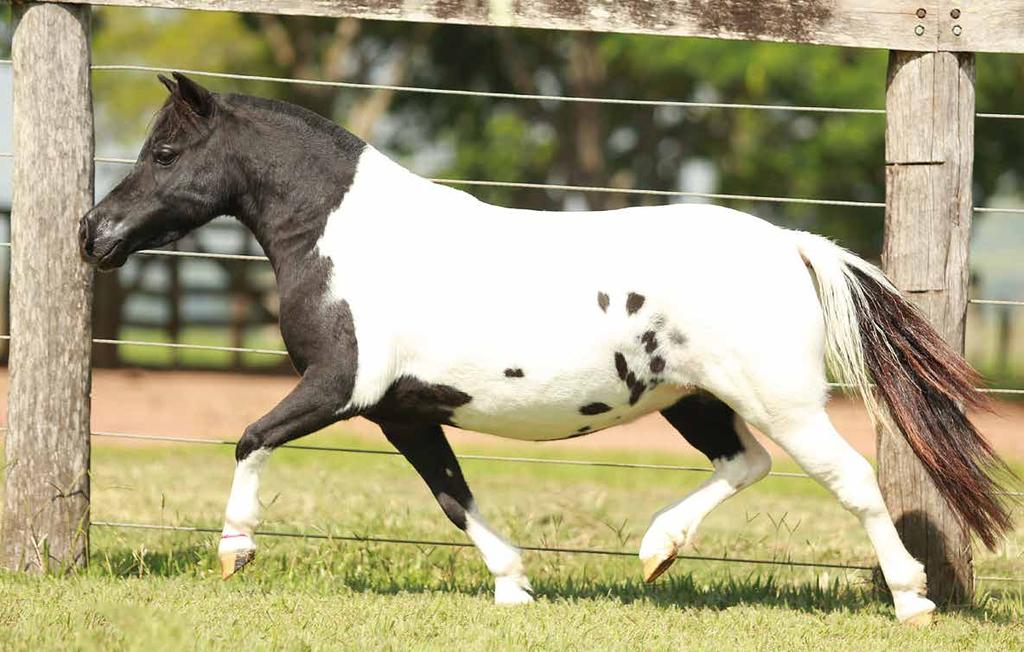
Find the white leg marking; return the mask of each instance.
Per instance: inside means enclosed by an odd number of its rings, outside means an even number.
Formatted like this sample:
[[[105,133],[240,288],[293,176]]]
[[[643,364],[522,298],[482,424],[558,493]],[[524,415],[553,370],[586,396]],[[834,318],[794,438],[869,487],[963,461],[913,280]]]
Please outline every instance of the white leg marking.
[[[258,496],[261,473],[270,455],[269,449],[257,449],[243,460],[237,463],[231,490],[225,513],[225,521],[218,552],[222,554],[256,549],[253,533],[259,521],[260,504]]]
[[[495,604],[523,604],[533,602],[532,588],[524,572],[520,552],[513,546],[492,531],[474,507],[466,512],[466,532],[480,552],[486,565],[495,577]]]
[[[765,477],[772,466],[770,455],[755,439],[744,422],[737,417],[734,424],[744,449],[731,458],[721,458],[711,461],[715,469],[709,478],[683,499],[657,512],[641,543],[639,557],[643,561],[654,559],[663,560],[674,556],[678,550],[691,543],[701,522],[714,508],[739,491]]]
[[[908,553],[898,535],[879,490],[872,466],[839,435],[822,409],[815,414],[788,426],[768,428],[767,433],[781,446],[813,477],[833,492],[842,504],[860,520],[874,547],[885,579],[893,595],[897,618],[901,621],[925,624],[936,605],[925,597],[926,579],[923,566]]]

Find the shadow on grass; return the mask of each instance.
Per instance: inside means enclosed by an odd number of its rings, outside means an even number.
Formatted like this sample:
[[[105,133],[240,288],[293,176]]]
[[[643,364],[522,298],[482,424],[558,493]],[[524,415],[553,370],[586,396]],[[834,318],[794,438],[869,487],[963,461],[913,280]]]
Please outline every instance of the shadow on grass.
[[[859,580],[836,576],[826,582],[795,578],[785,571],[762,570],[746,573],[716,573],[710,577],[701,572],[683,572],[681,567],[652,585],[633,578],[595,577],[583,569],[545,575],[534,573],[532,580],[538,599],[554,602],[597,600],[611,600],[625,604],[643,602],[666,608],[722,610],[739,605],[756,605],[818,614],[839,612],[872,614],[893,618],[890,596],[866,578]],[[354,592],[381,595],[446,592],[472,596],[490,596],[494,586],[476,562],[458,551],[420,550],[421,558],[430,560],[425,567],[409,556],[388,554],[372,547],[357,547],[339,555],[337,549],[322,548],[301,556],[270,553],[257,559],[254,565],[232,581],[270,591],[305,584],[328,593],[343,588]],[[208,542],[157,551],[124,548],[108,549],[92,558],[93,573],[120,578],[140,577],[193,578],[200,583],[219,576],[215,555]],[[1013,589],[980,591],[973,606],[940,609],[944,613],[1001,624],[1018,623],[1024,607],[1022,592]]]
[[[98,569],[99,574],[120,578],[137,577],[160,577],[197,576],[206,568],[212,568],[211,556],[212,552],[208,544],[186,545],[159,551],[153,551],[142,548],[138,549],[118,548],[94,553],[90,561],[91,569]]]

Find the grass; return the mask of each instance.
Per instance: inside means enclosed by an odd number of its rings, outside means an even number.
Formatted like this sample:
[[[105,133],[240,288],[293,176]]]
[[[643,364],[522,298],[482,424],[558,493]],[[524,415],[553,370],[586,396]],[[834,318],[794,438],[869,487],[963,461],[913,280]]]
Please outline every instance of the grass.
[[[369,649],[743,649],[758,648],[854,650],[883,649],[1021,649],[1024,645],[1024,600],[1021,583],[982,583],[975,607],[944,613],[933,627],[919,631],[896,624],[889,602],[874,589],[868,572],[680,560],[658,584],[643,585],[636,559],[527,552],[526,563],[540,601],[529,608],[502,608],[492,605],[490,579],[474,549],[264,538],[255,564],[229,583],[218,580],[214,535],[97,528],[92,529],[92,565],[83,574],[62,578],[0,575],[0,649]],[[635,551],[652,512],[696,485],[705,476],[695,473],[466,461],[463,466],[486,515],[496,527],[520,543]],[[399,457],[284,451],[274,454],[264,483],[265,529],[462,541],[461,535],[446,521],[418,477]],[[816,484],[806,479],[769,478],[720,507],[704,524],[695,554],[871,564],[871,550],[856,521]],[[128,447],[105,444],[94,448],[93,519],[218,526],[232,471],[231,448],[170,445]],[[1019,529],[994,553],[977,553],[978,574],[1024,576],[1024,529]],[[577,457],[682,464],[699,462],[682,456],[588,452]],[[474,452],[550,455],[542,444],[527,448],[504,446]],[[335,432],[314,436],[309,443],[368,446]]]

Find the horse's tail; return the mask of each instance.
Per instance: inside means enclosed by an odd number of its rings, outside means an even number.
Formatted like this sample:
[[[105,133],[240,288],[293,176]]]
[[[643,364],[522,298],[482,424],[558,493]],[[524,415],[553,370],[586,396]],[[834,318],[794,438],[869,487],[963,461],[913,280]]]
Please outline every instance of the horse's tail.
[[[947,345],[916,309],[902,297],[881,270],[826,239],[816,235],[799,232],[795,234],[798,250],[816,278],[826,333],[826,363],[838,381],[854,386],[863,398],[876,425],[883,422],[872,382],[892,419],[948,504],[960,518],[990,549],[1013,526],[994,475],[1013,475],[966,416],[967,409],[987,406],[986,397],[976,389],[980,377],[960,355]]]

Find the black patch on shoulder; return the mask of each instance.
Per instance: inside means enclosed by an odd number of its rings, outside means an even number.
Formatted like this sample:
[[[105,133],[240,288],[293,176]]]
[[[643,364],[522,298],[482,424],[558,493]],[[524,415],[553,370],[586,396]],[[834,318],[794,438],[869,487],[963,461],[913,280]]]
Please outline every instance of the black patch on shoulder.
[[[524,371],[520,368],[508,368],[504,370],[504,376],[510,378],[520,378],[524,377]]]
[[[734,412],[728,405],[713,396],[705,394],[695,394],[683,398],[675,404],[661,412],[675,429],[679,431],[689,443],[711,460],[733,457],[744,449],[735,428]]]
[[[650,368],[653,373],[660,373],[664,370],[665,366],[665,361],[662,357],[658,356],[654,356],[650,362]]]
[[[624,381],[627,386],[631,388],[636,384],[637,380],[635,375],[631,370],[627,375]]]
[[[630,292],[627,297],[626,306],[627,314],[632,315],[641,309],[645,301],[645,297],[642,295],[634,292]]]
[[[450,424],[455,409],[469,403],[473,398],[468,394],[448,385],[426,383],[412,376],[402,376],[391,385],[377,404],[364,411],[364,415],[375,421],[399,423],[415,423]]]
[[[602,292],[598,292],[597,299],[598,305],[603,312],[607,312],[607,309],[609,305],[609,297],[606,293]]]
[[[579,408],[579,412],[584,415],[595,415],[608,412],[613,408],[602,402],[595,402],[583,406]]]
[[[625,380],[628,373],[628,366],[624,355],[620,352],[616,352],[614,355],[615,365],[618,376],[621,380]]]
[[[629,399],[629,403],[631,406],[636,404],[646,389],[646,384],[642,381],[638,381],[636,384],[632,385]]]

